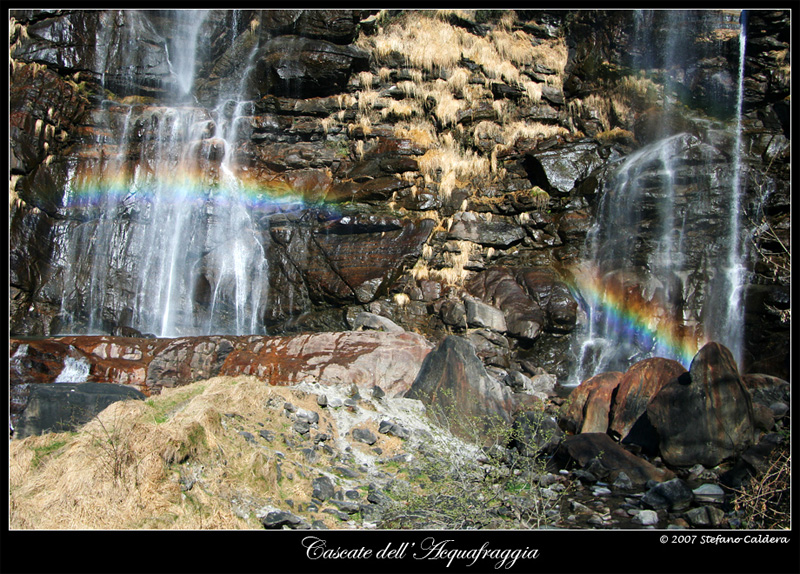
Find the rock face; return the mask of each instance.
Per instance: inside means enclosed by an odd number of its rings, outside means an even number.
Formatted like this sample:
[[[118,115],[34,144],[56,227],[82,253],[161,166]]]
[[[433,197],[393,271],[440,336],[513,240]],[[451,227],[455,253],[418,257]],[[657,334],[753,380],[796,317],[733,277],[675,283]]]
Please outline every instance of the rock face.
[[[573,281],[586,256],[585,243],[602,214],[603,198],[615,192],[614,170],[643,146],[674,136],[676,199],[668,210],[675,221],[690,221],[689,277],[657,277],[643,261],[658,241],[655,215],[665,203],[663,171],[654,163],[642,171],[641,229],[615,225],[630,232],[637,266],[627,284],[641,297],[670,291],[666,313],[691,325],[709,298],[705,249],[729,220],[717,206],[729,182],[739,52],[737,15],[713,10],[644,13],[633,11],[480,11],[471,16],[433,15],[423,11],[301,10],[209,10],[196,20],[183,11],[71,10],[12,10],[10,14],[10,326],[12,335],[125,334],[161,333],[135,318],[145,311],[131,277],[146,277],[143,250],[154,245],[147,224],[153,205],[120,189],[120,203],[105,213],[93,196],[76,202],[77,185],[104,168],[113,174],[142,173],[140,162],[152,167],[159,137],[179,126],[169,146],[202,175],[204,190],[217,189],[228,167],[257,205],[248,207],[249,225],[225,224],[219,234],[206,233],[227,211],[217,204],[196,211],[195,236],[180,247],[198,259],[181,300],[198,325],[209,325],[211,312],[223,327],[179,332],[175,335],[220,335],[243,331],[227,328],[237,308],[231,296],[217,298],[231,229],[241,230],[266,270],[246,290],[260,297],[252,316],[258,335],[347,329],[346,313],[374,304],[387,319],[439,342],[447,333],[468,334],[461,312],[463,290],[504,314],[506,347],[480,353],[505,367],[527,360],[565,380],[576,366],[574,339],[582,335],[584,294]],[[741,370],[788,378],[790,202],[789,183],[789,11],[747,11],[741,210],[763,225],[754,227],[742,219],[754,246],[743,291],[747,326]],[[486,43],[516,72],[508,76],[468,47]],[[511,62],[503,43],[511,20],[524,55]],[[447,58],[452,47],[461,51],[449,61],[420,60],[417,46],[430,43],[429,57]],[[690,29],[691,44],[675,46],[671,32]],[[179,56],[188,38],[202,38],[191,58]],[[93,259],[103,244],[114,246],[105,258]],[[235,102],[227,97],[245,76]],[[697,170],[699,156],[715,168]],[[193,83],[180,71],[192,64]],[[197,363],[188,369],[206,372],[211,366]]]
[[[679,376],[663,387],[653,398],[647,408],[647,416],[660,436],[659,449],[665,461],[672,465],[688,467],[698,463],[711,468],[724,460],[740,454],[754,442],[754,418],[752,401],[729,350],[716,343],[709,343],[700,350],[693,360],[689,372]]]
[[[369,54],[348,45],[342,46],[324,40],[285,35],[268,40],[260,49],[253,79],[258,92],[300,98],[327,96],[342,92],[352,74],[368,69]]]
[[[95,383],[72,384],[68,383],[59,383],[51,385],[31,385],[27,406],[15,429],[15,437],[20,438],[50,432],[74,431],[112,403],[121,400],[143,400],[146,396],[131,388],[119,385],[110,385]]]
[[[16,424],[28,405],[33,392],[40,387],[49,387],[53,384],[110,383],[109,387],[120,387],[148,396],[160,393],[162,389],[180,386],[219,375],[254,375],[273,385],[287,385],[312,380],[322,384],[356,384],[365,393],[376,386],[390,396],[400,396],[410,388],[433,345],[419,335],[402,331],[349,331],[336,333],[315,333],[283,337],[226,337],[218,336],[165,339],[137,339],[124,337],[92,336],[54,338],[34,341],[11,340],[10,349],[10,390],[12,423]],[[108,393],[127,392],[109,388]]]
[[[354,384],[365,393],[377,385],[389,396],[401,396],[409,390],[431,349],[431,345],[422,337],[413,333],[402,332],[363,331],[357,332],[307,334],[290,337],[247,337],[226,357],[221,369],[221,374],[234,376],[239,374],[254,375],[275,385],[287,385],[307,381],[315,381],[321,384]]]

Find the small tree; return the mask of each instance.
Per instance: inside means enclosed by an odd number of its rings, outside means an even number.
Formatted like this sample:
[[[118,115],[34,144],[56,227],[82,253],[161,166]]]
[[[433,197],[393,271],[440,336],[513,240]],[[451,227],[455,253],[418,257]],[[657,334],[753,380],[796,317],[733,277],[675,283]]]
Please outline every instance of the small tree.
[[[418,446],[415,458],[408,467],[405,480],[394,482],[387,491],[393,501],[383,518],[383,526],[387,528],[427,528],[460,529],[501,528],[540,528],[553,524],[557,519],[562,490],[542,486],[540,479],[546,475],[545,464],[539,445],[548,441],[539,435],[534,441],[529,425],[526,433],[511,426],[499,416],[465,417],[450,408],[436,406],[428,409],[432,423],[430,437]],[[545,417],[543,412],[538,421],[543,422]]]

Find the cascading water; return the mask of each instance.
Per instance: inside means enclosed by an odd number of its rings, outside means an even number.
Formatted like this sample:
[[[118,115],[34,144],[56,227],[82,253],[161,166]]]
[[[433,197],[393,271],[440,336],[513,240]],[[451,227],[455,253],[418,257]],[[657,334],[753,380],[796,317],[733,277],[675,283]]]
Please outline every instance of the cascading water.
[[[718,327],[709,333],[710,337],[719,340],[725,340],[737,361],[741,364],[744,326],[744,316],[742,299],[742,292],[746,270],[742,260],[744,253],[743,240],[740,229],[742,201],[742,120],[744,97],[744,75],[746,39],[746,11],[742,11],[739,44],[739,69],[737,90],[736,133],[733,155],[734,166],[731,186],[732,188],[729,210],[730,240],[728,244],[727,258],[724,274],[720,274],[718,293],[728,296],[719,296],[724,305],[724,309],[718,313],[722,318]]]
[[[212,111],[195,105],[192,90],[196,68],[195,56],[207,11],[179,11],[175,19],[179,31],[169,42],[163,40],[171,74],[170,91],[163,99],[168,105],[144,105],[106,102],[101,110],[107,117],[124,118],[121,126],[113,126],[118,138],[104,133],[95,144],[101,151],[100,156],[80,169],[68,188],[66,202],[86,207],[87,219],[66,240],[61,316],[62,332],[102,333],[119,324],[163,337],[214,333],[237,334],[260,333],[266,295],[268,266],[262,242],[265,234],[256,225],[245,203],[243,186],[237,177],[235,149],[238,127],[248,107],[242,96],[256,46],[247,54],[248,64],[237,80],[219,91],[218,105]],[[146,26],[146,15],[126,13],[127,18],[140,18]]]
[[[653,356],[672,358],[688,366],[699,345],[712,340],[722,343],[741,361],[744,327],[742,293],[745,269],[741,218],[741,124],[745,39],[743,21],[740,34],[738,97],[734,125],[726,127],[704,119],[694,118],[694,133],[679,133],[651,143],[622,160],[603,188],[595,224],[587,235],[585,263],[576,270],[577,295],[581,298],[586,315],[585,331],[576,340],[574,350],[578,364],[568,383],[577,384],[596,373],[613,370],[624,371],[636,361]],[[660,65],[669,70],[676,46],[671,33],[664,43],[668,47]],[[710,143],[726,139],[734,141],[729,156]],[[639,15],[637,31],[651,24],[651,18]],[[664,100],[665,116],[670,112],[669,80]],[[652,57],[643,52],[637,59],[641,63]],[[670,23],[676,31],[683,27]]]

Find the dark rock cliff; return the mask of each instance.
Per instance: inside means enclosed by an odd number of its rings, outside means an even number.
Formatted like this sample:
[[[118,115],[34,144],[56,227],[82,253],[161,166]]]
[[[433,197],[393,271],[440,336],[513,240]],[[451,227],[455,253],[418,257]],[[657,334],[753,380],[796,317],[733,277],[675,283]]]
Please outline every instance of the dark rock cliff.
[[[86,328],[91,312],[106,334],[137,334],[135,278],[149,214],[144,206],[124,203],[112,221],[94,204],[67,201],[75,176],[119,156],[123,172],[152,156],[152,131],[168,120],[164,105],[192,106],[197,120],[210,122],[197,147],[198,162],[218,178],[223,155],[231,151],[242,176],[302,198],[302,207],[261,211],[252,231],[264,248],[269,273],[258,315],[265,333],[347,329],[347,310],[366,309],[435,340],[473,328],[458,319],[458,308],[471,296],[502,310],[507,328],[487,339],[485,356],[504,356],[499,363],[520,371],[525,360],[564,379],[577,363],[571,344],[585,326],[574,278],[586,258],[585,240],[598,219],[603,195],[614,192],[613,170],[634,151],[668,136],[680,134],[679,208],[711,230],[725,224],[714,219],[713,207],[731,167],[732,138],[723,128],[735,111],[739,61],[738,14],[714,11],[680,13],[691,40],[677,46],[669,33],[676,15],[666,11],[472,11],[465,14],[394,11],[330,10],[211,11],[200,25],[193,88],[181,98],[175,46],[193,31],[177,11],[13,10],[10,14],[11,75],[10,106],[10,326],[12,335],[55,335]],[[742,369],[788,377],[790,226],[789,157],[789,12],[753,10],[747,13],[741,207],[747,228],[744,365]],[[122,244],[103,276],[103,306],[90,312],[92,260],[72,261],[66,238],[82,237],[88,245],[102,235]],[[246,71],[248,80],[233,151],[214,139],[212,125],[229,117],[216,101]],[[696,268],[670,312],[699,322],[707,298],[705,262],[698,247]],[[190,244],[200,260],[191,306],[203,318],[220,283],[212,250]],[[630,238],[645,254],[656,242],[648,207],[660,200],[656,167],[642,177],[655,184],[644,196],[642,225]],[[702,146],[719,181],[704,183],[695,170],[698,149]],[[646,294],[651,277],[645,263],[639,275],[624,278],[627,287]],[[690,199],[708,184],[707,213]],[[435,37],[444,42],[421,54],[413,48]],[[120,133],[132,130],[127,150],[120,156]],[[234,313],[222,300],[214,313]]]

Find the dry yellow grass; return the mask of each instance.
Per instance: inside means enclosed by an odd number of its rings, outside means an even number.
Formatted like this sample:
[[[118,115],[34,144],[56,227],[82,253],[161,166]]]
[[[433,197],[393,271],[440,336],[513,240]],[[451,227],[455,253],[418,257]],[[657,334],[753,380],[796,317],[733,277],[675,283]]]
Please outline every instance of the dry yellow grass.
[[[438,182],[440,194],[445,198],[449,197],[453,190],[464,184],[467,179],[489,174],[491,169],[490,161],[471,150],[462,150],[451,134],[445,133],[440,138],[440,144],[438,148],[428,150],[419,160],[420,169],[427,182]]]
[[[559,87],[567,59],[567,46],[562,38],[543,41],[537,41],[522,30],[510,31],[515,15],[513,11],[508,11],[501,20],[498,27],[485,37],[479,37],[462,28],[452,26],[443,19],[454,11],[439,11],[434,15],[412,10],[382,29],[378,35],[359,38],[357,42],[362,47],[373,52],[379,61],[387,59],[392,53],[400,53],[405,59],[407,65],[420,71],[431,72],[454,70],[450,78],[452,88],[456,90],[463,88],[469,76],[460,71],[458,64],[464,58],[469,59],[479,65],[487,77],[519,85],[523,84],[519,71],[520,66],[539,63],[557,72],[548,82]],[[455,11],[463,17],[472,18],[469,11]],[[535,93],[533,88],[524,85],[527,93]]]
[[[546,83],[559,87],[567,59],[565,39],[538,40],[521,30],[512,30],[516,13],[508,10],[490,33],[482,37],[446,22],[453,15],[474,20],[474,12],[466,10],[439,10],[435,11],[408,11],[385,24],[378,34],[358,37],[357,44],[374,55],[379,64],[399,54],[405,59],[410,79],[397,82],[396,86],[406,99],[384,103],[380,119],[395,122],[394,135],[410,139],[428,151],[419,158],[420,172],[426,183],[435,185],[442,197],[449,198],[454,190],[465,185],[468,180],[492,174],[499,177],[505,172],[497,166],[496,148],[486,155],[458,144],[469,139],[469,129],[459,123],[460,114],[476,100],[492,98],[489,86],[492,81],[500,80],[518,86],[534,104],[541,100],[543,84],[520,74],[520,67],[540,64],[556,73],[546,76]],[[504,126],[500,135],[493,133],[499,129],[484,123],[477,125],[472,135],[495,139],[499,145],[511,146],[520,138],[532,138],[569,134],[564,127],[516,122],[506,126],[507,100],[492,100],[500,124]],[[378,97],[372,93],[373,74],[363,73],[358,76],[362,89],[359,98],[359,123],[367,136],[371,120],[369,114]],[[472,72],[460,65],[463,59],[469,59],[479,66],[486,81],[484,85],[472,83]],[[384,65],[378,75],[383,81],[391,76]],[[436,122],[439,130],[450,129],[445,133],[437,133]]]
[[[437,138],[435,128],[429,121],[422,119],[413,120],[396,123],[393,130],[396,137],[408,139],[423,148],[430,148],[437,144]]]
[[[394,121],[403,120],[408,120],[412,118],[424,115],[421,107],[416,101],[400,100],[402,101],[391,100],[387,106],[381,110],[381,114],[384,119],[390,119]]]
[[[174,389],[165,389],[162,395],[144,401],[126,401],[114,403],[77,432],[35,436],[10,443],[9,478],[10,528],[17,529],[237,529],[262,527],[255,517],[242,518],[232,510],[232,500],[246,498],[268,504],[279,494],[299,501],[310,500],[310,481],[299,476],[279,484],[273,451],[245,447],[236,422],[257,420],[273,429],[287,421],[280,416],[282,409],[265,409],[270,402],[281,406],[288,399],[300,408],[320,411],[312,397],[304,397],[287,388],[273,387],[253,377],[220,377]],[[202,476],[188,492],[181,492],[179,476],[193,467],[202,467]],[[320,427],[331,433],[325,413],[320,413]],[[294,455],[289,452],[284,463],[288,467]]]

